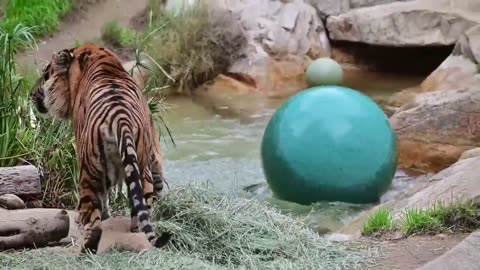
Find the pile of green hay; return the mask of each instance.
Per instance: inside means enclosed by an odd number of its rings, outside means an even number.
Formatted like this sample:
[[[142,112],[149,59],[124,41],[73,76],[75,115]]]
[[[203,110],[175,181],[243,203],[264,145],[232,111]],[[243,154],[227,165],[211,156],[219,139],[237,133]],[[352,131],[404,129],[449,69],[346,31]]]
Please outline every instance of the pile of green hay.
[[[308,229],[302,221],[282,214],[278,210],[257,201],[234,196],[222,195],[203,185],[190,185],[176,188],[166,194],[156,207],[153,216],[159,231],[167,230],[174,233],[171,244],[165,249],[149,251],[143,254],[113,252],[100,255],[77,255],[53,254],[44,250],[40,250],[0,254],[0,269],[83,269],[259,269],[369,269],[378,251],[369,246],[352,243],[329,242]]]

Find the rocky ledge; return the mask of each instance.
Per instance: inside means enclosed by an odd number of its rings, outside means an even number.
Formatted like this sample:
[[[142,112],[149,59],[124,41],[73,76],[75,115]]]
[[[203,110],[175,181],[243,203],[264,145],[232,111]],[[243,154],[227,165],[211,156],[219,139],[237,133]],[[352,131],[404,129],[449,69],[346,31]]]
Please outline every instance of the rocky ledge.
[[[457,161],[464,151],[480,146],[480,138],[480,26],[476,26],[463,34],[459,39],[451,55],[417,88],[405,90],[392,97],[390,103],[396,106],[400,106],[398,110],[390,119],[397,135],[400,153],[399,160],[401,166],[418,170],[422,172],[435,172],[445,168]]]

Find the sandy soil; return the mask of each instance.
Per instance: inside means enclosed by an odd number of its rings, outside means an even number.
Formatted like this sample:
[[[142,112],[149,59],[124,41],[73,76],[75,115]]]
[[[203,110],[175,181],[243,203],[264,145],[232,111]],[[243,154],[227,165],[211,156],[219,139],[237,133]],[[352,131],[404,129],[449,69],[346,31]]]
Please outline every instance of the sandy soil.
[[[59,31],[51,36],[38,41],[38,49],[24,53],[19,54],[16,59],[18,64],[22,67],[42,68],[46,62],[50,60],[52,53],[68,47],[72,47],[76,41],[91,41],[100,37],[102,28],[104,24],[110,21],[116,21],[122,26],[128,26],[135,17],[144,10],[147,5],[148,0],[82,0],[81,3],[71,15],[67,15],[60,27]]]
[[[384,256],[380,257],[379,264],[374,270],[414,270],[422,266],[428,262],[437,258],[455,246],[468,236],[470,234],[457,234],[449,235],[441,234],[434,236],[415,236],[404,239],[385,241],[381,242],[380,244],[383,250]]]

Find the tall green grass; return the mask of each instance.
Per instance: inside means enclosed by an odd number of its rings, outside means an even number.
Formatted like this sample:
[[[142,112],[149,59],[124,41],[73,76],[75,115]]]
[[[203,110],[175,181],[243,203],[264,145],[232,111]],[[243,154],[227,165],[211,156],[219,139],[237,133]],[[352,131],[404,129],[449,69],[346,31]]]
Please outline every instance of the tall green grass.
[[[78,172],[75,155],[75,151],[71,129],[69,123],[57,122],[51,119],[36,119],[32,109],[30,98],[30,90],[39,74],[26,73],[21,74],[17,71],[14,58],[19,48],[28,48],[35,42],[32,33],[32,27],[27,27],[19,24],[12,29],[6,29],[0,28],[0,167],[13,166],[23,163],[33,164],[41,168],[45,173],[43,184],[44,194],[44,201],[49,206],[72,206],[77,196],[68,196],[64,194],[76,194],[75,189]]]
[[[32,27],[31,32],[37,37],[42,36],[58,29],[60,18],[72,9],[72,0],[9,0],[6,7],[4,18],[0,25],[5,31],[10,32],[17,27],[17,25],[21,24],[27,27]]]
[[[17,73],[13,57],[18,46],[29,47],[33,42],[33,37],[30,32],[31,28],[18,25],[10,31],[6,31],[0,28],[0,166],[12,166],[18,164],[22,158],[28,158],[29,153],[34,134],[30,131],[30,113],[27,100],[29,94],[25,86],[25,79]]]

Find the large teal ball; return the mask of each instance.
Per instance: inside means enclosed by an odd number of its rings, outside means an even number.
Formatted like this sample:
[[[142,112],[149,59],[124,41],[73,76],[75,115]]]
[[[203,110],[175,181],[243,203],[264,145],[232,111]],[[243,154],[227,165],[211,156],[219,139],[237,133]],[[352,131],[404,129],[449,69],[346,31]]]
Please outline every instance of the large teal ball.
[[[370,203],[378,201],[380,197],[390,186],[397,166],[397,149],[395,136],[387,117],[378,105],[365,95],[357,91],[339,86],[320,86],[305,90],[293,96],[277,110],[269,122],[263,136],[261,147],[261,155],[265,176],[270,187],[278,198],[302,204],[308,204],[320,201],[339,201],[355,203]]]
[[[335,60],[326,57],[317,59],[308,65],[306,72],[306,78],[307,84],[311,87],[315,86],[328,85],[338,85],[342,83],[343,79],[343,70],[340,64],[338,64]]]

